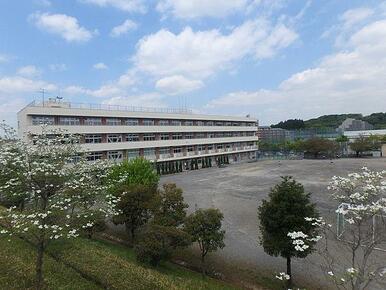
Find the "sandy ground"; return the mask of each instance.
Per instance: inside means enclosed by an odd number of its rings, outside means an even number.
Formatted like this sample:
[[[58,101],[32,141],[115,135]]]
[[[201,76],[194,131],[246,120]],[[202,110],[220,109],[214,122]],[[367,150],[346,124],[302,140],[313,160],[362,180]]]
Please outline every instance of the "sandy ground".
[[[303,160],[261,161],[252,163],[234,164],[224,168],[210,168],[162,177],[160,183],[173,182],[184,190],[184,198],[189,205],[189,209],[215,207],[220,209],[224,214],[224,227],[226,231],[226,247],[215,254],[215,258],[240,265],[253,268],[257,271],[277,273],[285,270],[285,259],[272,257],[264,253],[263,249],[258,243],[259,233],[258,229],[257,208],[261,203],[262,199],[266,198],[270,188],[280,181],[280,176],[291,175],[305,186],[306,191],[311,192],[313,201],[317,204],[318,209],[323,216],[333,216],[337,205],[329,196],[327,185],[333,175],[346,175],[351,172],[357,172],[364,166],[377,170],[386,170],[386,158],[380,159],[348,159],[332,160]],[[298,282],[306,286],[321,289],[325,288],[325,277],[321,274],[320,269],[312,264],[316,258],[312,257],[308,260],[295,260],[293,264],[293,272]]]

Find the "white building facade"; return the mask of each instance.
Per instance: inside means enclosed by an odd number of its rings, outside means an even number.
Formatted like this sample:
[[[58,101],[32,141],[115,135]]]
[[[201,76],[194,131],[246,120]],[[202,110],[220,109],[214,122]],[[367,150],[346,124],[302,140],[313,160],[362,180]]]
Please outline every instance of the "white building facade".
[[[217,116],[194,114],[184,109],[157,109],[103,105],[91,105],[52,101],[42,103],[33,102],[18,112],[18,127],[19,137],[26,139],[42,133],[42,124],[46,124],[46,130],[57,129],[65,130],[69,133],[81,135],[81,147],[87,154],[89,160],[108,159],[119,161],[135,158],[140,156],[158,163],[164,163],[178,160],[185,169],[202,166],[222,161],[233,162],[252,160],[256,156],[258,136],[257,136],[258,120],[248,117]]]

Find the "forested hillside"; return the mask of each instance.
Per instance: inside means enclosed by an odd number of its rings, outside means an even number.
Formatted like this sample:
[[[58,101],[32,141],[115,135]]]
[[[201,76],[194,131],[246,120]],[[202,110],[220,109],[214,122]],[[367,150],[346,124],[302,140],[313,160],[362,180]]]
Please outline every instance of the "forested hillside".
[[[300,119],[291,119],[277,123],[270,126],[276,128],[281,128],[289,130],[297,129],[316,128],[337,128],[344,120],[348,118],[352,118],[361,120],[366,121],[373,125],[375,129],[386,129],[386,113],[374,113],[367,116],[363,116],[362,114],[342,114],[326,115],[304,121]]]

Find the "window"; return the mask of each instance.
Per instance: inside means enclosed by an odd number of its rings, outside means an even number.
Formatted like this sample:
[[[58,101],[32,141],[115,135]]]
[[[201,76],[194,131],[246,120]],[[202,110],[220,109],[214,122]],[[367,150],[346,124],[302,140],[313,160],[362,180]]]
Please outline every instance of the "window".
[[[208,138],[215,138],[215,133],[208,133]]]
[[[194,138],[194,134],[192,133],[186,133],[185,135],[185,139],[193,139]]]
[[[193,126],[193,121],[185,121],[185,126]]]
[[[143,125],[146,126],[153,126],[154,124],[154,120],[150,119],[144,119],[143,121]]]
[[[200,138],[198,139],[202,138],[206,138],[205,135],[205,133],[197,133],[196,136],[196,138]]]
[[[211,145],[208,145],[208,150],[213,150],[213,147],[215,146]]]
[[[85,143],[102,143],[102,136],[100,135],[85,135]]]
[[[200,152],[201,151],[205,151],[205,147],[206,146],[201,145],[197,146],[197,150]]]
[[[80,119],[76,117],[60,117],[59,120],[59,124],[62,125],[80,125]]]
[[[144,141],[154,141],[155,139],[155,134],[144,134],[144,139],[143,137]]]
[[[118,161],[123,159],[123,155],[122,151],[108,151],[108,152],[107,156],[109,160],[113,160]]]
[[[102,121],[101,118],[86,118],[84,122],[85,125],[102,125]]]
[[[35,125],[44,125],[42,124],[49,125],[54,125],[54,117],[46,116],[32,116],[32,124]]]
[[[182,148],[180,147],[176,147],[174,148],[173,149],[173,153],[181,153],[182,152]]]
[[[214,126],[214,122],[212,121],[208,121],[206,125],[209,126]]]
[[[194,147],[192,146],[188,146],[187,148],[187,152],[194,152]]]
[[[172,126],[181,126],[181,121],[177,120],[172,120],[171,123]]]
[[[101,152],[92,152],[87,155],[87,160],[90,161],[94,161],[102,159],[103,155],[103,153]]]
[[[144,149],[144,154],[145,158],[147,156],[155,156],[155,149],[153,148],[148,148]]]
[[[106,124],[109,125],[114,126],[121,125],[121,120],[117,118],[107,118],[106,120]]]
[[[223,122],[216,122],[216,126],[223,126],[224,125]]]
[[[216,137],[219,138],[223,137],[224,135],[221,131],[220,133],[216,133]]]
[[[160,140],[169,140],[169,136],[170,138],[169,134],[161,134],[160,136]]]
[[[167,148],[160,148],[159,151],[160,155],[169,155],[170,153],[170,148],[166,147]]]
[[[231,122],[227,122],[226,121],[225,126],[232,126],[232,123]]]
[[[224,135],[224,137],[232,137],[232,133],[230,132],[225,132]]]
[[[182,134],[180,133],[174,133],[176,134],[172,134],[172,138],[173,140],[177,140],[182,139]]]
[[[137,134],[127,134],[126,137],[126,142],[134,142],[139,141],[139,135]]]
[[[217,147],[217,149],[222,149],[223,147],[223,145],[222,144],[218,144]]]
[[[112,135],[107,135],[107,142],[109,143],[113,143],[122,142],[122,135],[118,134],[110,134]]]
[[[205,125],[203,121],[197,121],[197,126],[204,126]]]
[[[135,126],[139,125],[139,123],[138,119],[127,119],[125,122],[126,125],[131,126]]]
[[[139,155],[139,150],[135,149],[131,150],[129,150],[127,151],[128,157],[127,155],[128,159],[132,159],[138,157]]]
[[[159,125],[162,126],[168,126],[169,124],[169,120],[159,120]]]

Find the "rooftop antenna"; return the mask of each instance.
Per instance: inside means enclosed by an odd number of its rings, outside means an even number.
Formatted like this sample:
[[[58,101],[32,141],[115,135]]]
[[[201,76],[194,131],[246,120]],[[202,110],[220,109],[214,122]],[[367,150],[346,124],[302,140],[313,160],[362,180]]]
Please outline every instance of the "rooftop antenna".
[[[42,96],[42,103],[44,107],[45,101],[45,96],[46,90],[43,88],[42,87],[39,91],[40,94],[41,92]]]

